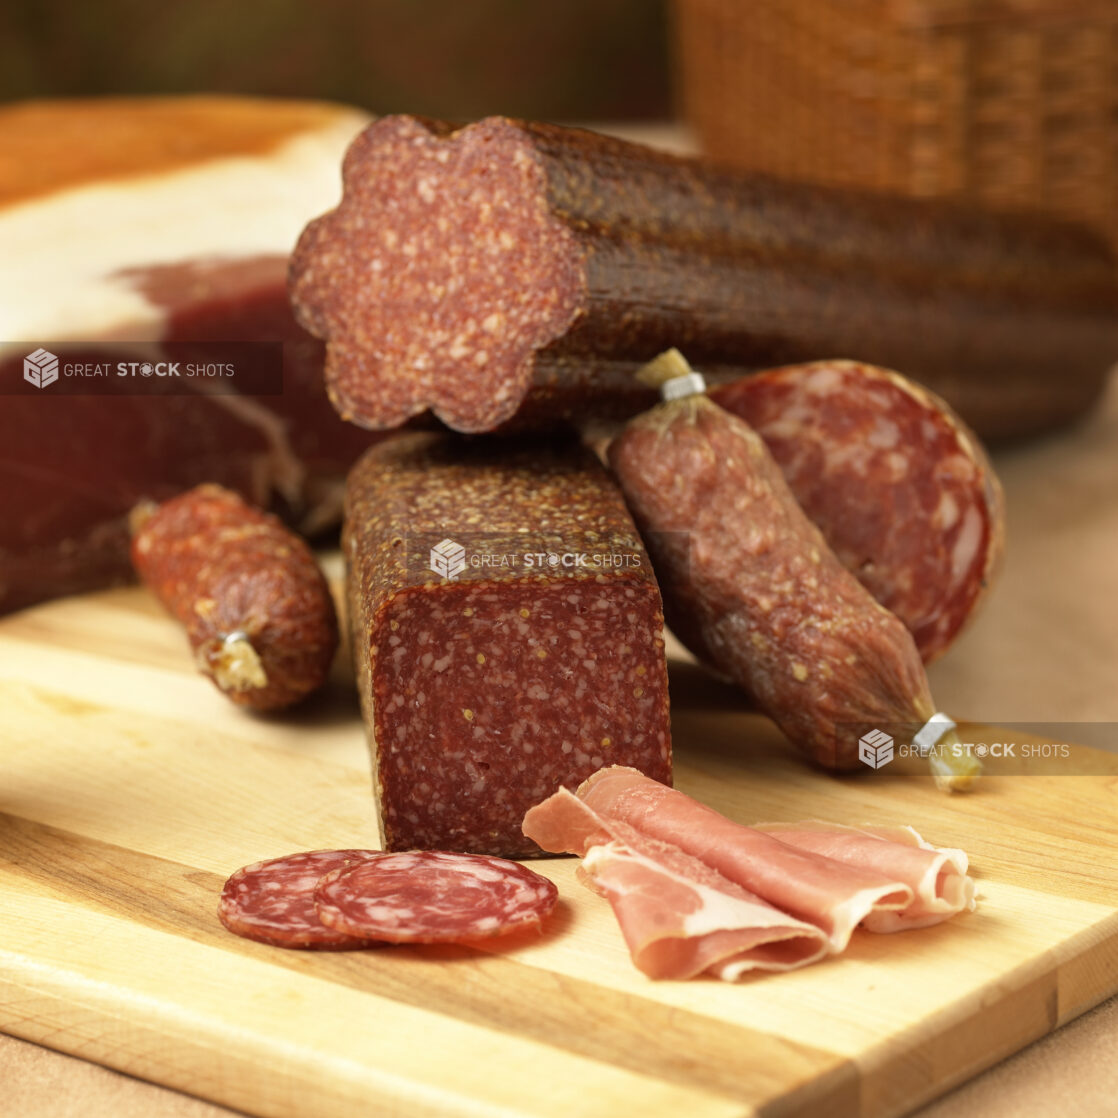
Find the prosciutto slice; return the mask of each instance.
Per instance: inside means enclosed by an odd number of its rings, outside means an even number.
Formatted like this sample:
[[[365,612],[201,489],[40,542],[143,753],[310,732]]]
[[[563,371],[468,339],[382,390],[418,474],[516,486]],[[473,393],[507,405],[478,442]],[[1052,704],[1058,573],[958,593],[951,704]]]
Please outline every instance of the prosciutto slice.
[[[964,910],[971,911],[975,908],[975,882],[968,874],[968,857],[961,849],[932,847],[911,827],[885,827],[870,825],[858,828],[813,820],[787,824],[759,824],[757,828],[779,838],[781,842],[844,864],[860,866],[900,880],[913,889],[914,899],[910,905],[899,911],[876,910],[865,917],[861,926],[869,931],[884,933],[926,927],[940,922]]]
[[[581,867],[596,888],[609,899],[637,967],[652,978],[690,978],[706,972],[730,981],[751,970],[781,971],[803,966],[827,954],[827,939],[820,929],[785,914],[681,852],[668,849],[655,857],[617,842],[590,847]]]
[[[631,767],[613,766],[596,772],[578,790],[577,797],[602,818],[628,824],[640,833],[674,845],[789,914],[820,927],[827,936],[831,952],[842,952],[858,924],[875,911],[904,911],[914,902],[913,890],[901,880],[855,865],[839,863],[808,850],[796,848],[769,834],[732,821],[681,792],[650,779]]]
[[[563,788],[527,812],[523,832],[546,850],[582,855],[581,880],[610,901],[636,966],[653,978],[685,978],[706,972],[731,981],[750,970],[788,970],[843,950],[859,923],[875,931],[893,931],[935,923],[975,904],[964,852],[932,847],[910,828],[857,828],[813,822],[746,827],[628,767],[614,766],[595,773],[574,794]]]
[[[564,787],[546,801],[530,810],[524,822],[525,833],[547,849],[583,854],[580,877],[585,885],[609,899],[636,967],[652,978],[691,978],[705,972],[731,980],[751,970],[788,970],[815,961],[829,952],[828,938],[820,928],[780,910],[673,845],[643,834],[623,821],[605,819]]]

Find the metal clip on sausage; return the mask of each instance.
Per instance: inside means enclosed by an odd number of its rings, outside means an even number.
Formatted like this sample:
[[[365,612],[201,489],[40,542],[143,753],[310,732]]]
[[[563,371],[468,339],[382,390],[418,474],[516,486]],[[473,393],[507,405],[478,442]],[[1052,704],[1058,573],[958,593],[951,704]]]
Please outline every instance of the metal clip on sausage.
[[[913,739],[913,743],[918,749],[921,757],[926,757],[937,787],[944,791],[964,791],[981,774],[982,763],[963,748],[956,731],[956,723],[947,715],[939,711],[932,715]],[[940,751],[936,751],[937,745],[942,747]]]
[[[706,394],[706,383],[702,374],[693,371],[681,376],[674,377],[664,382],[660,387],[661,398],[665,402],[696,394]]]
[[[692,368],[679,349],[671,348],[642,366],[636,373],[636,379],[646,387],[658,389],[664,402],[706,392],[706,383],[703,375]]]

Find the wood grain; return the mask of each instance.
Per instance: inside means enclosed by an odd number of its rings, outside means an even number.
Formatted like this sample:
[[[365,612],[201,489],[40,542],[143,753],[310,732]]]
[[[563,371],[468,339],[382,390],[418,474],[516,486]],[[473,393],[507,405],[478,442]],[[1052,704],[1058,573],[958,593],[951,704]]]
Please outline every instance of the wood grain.
[[[683,665],[672,665],[673,717],[679,787],[741,821],[810,817],[911,823],[933,841],[967,848],[979,880],[980,910],[936,928],[893,936],[857,935],[846,955],[803,971],[742,981],[654,983],[633,969],[608,905],[576,883],[570,858],[532,863],[558,883],[561,906],[545,936],[520,936],[487,949],[399,947],[342,954],[276,950],[228,935],[213,914],[223,878],[240,864],[298,849],[371,845],[375,834],[363,733],[344,668],[325,694],[291,720],[255,717],[230,707],[192,668],[182,635],[135,589],[45,605],[0,621],[0,694],[4,772],[0,787],[0,1025],[5,1031],[259,1115],[593,1115],[902,1114],[1014,1051],[1118,990],[1118,865],[1104,857],[1118,811],[1118,758],[1100,759],[1097,775],[993,777],[971,796],[943,798],[927,780],[883,771],[837,781],[803,767],[764,720],[743,710],[734,693]]]

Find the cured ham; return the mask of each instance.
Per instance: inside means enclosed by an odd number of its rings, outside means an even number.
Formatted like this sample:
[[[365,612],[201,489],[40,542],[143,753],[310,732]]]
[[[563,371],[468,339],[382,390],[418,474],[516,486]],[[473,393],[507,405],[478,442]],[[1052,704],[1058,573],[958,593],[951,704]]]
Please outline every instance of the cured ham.
[[[589,847],[581,868],[590,885],[609,899],[636,966],[652,978],[690,978],[706,972],[730,981],[751,970],[791,970],[827,955],[828,939],[819,928],[790,916],[726,879],[701,862],[665,844],[655,854],[617,841]]]
[[[610,901],[635,964],[652,978],[687,978],[705,972],[730,981],[753,969],[788,970],[843,951],[857,925],[879,933],[922,927],[974,906],[974,887],[963,851],[934,848],[910,828],[858,828],[814,822],[750,827],[735,823],[690,797],[626,767],[614,766],[596,772],[573,793],[563,788],[527,812],[524,833],[547,851],[580,854],[582,881]]]
[[[925,927],[939,922],[961,911],[975,909],[975,882],[968,874],[969,861],[965,852],[958,849],[933,847],[912,828],[871,826],[858,828],[816,821],[786,824],[761,824],[758,828],[777,837],[784,843],[847,865],[856,865],[901,880],[913,891],[914,899],[905,909],[898,911],[877,910],[866,916],[860,925],[867,930],[884,933]]]
[[[604,818],[627,823],[641,833],[673,845],[790,914],[819,926],[828,937],[831,952],[842,952],[856,926],[873,911],[904,911],[915,899],[909,885],[851,864],[842,864],[784,843],[771,835],[734,822],[688,796],[627,767],[612,766],[595,773],[578,789],[578,798]]]
[[[526,814],[524,832],[546,850],[582,854],[580,877],[585,885],[609,899],[635,964],[652,978],[691,978],[706,971],[731,980],[750,970],[789,970],[820,958],[829,952],[828,936],[819,926],[798,919],[761,898],[678,847],[642,832],[623,820],[598,814],[581,797],[586,781],[576,795],[564,788]]]

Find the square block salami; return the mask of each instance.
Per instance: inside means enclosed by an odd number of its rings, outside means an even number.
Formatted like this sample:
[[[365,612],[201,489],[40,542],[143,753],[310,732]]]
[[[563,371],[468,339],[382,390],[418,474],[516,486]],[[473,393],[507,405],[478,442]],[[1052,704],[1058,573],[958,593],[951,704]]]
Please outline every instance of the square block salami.
[[[361,699],[370,741],[374,787],[385,850],[441,849],[524,858],[541,852],[520,830],[527,809],[562,786],[572,788],[604,764],[628,764],[661,782],[671,782],[671,748],[661,599],[646,553],[617,488],[595,458],[578,444],[498,440],[472,441],[441,433],[404,434],[370,450],[351,472],[347,492],[344,540],[350,620]]]

